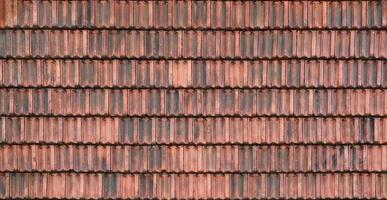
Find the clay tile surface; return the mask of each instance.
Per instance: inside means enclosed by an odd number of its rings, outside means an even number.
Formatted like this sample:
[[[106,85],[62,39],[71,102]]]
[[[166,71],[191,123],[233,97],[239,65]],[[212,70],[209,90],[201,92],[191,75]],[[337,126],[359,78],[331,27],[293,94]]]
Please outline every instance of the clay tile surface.
[[[276,0],[257,1],[251,0],[165,0],[161,1],[147,0],[0,0],[0,199],[387,199],[387,1],[377,0],[300,0],[296,1]]]

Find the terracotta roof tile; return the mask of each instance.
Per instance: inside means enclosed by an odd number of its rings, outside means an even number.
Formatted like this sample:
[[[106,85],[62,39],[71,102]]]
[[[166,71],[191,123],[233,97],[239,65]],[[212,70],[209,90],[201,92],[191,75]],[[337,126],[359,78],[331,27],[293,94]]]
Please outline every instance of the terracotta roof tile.
[[[46,196],[50,196],[58,198],[65,196],[67,198],[79,198],[82,194],[86,194],[91,198],[152,198],[155,196],[160,196],[166,198],[198,198],[210,196],[214,198],[223,198],[227,197],[234,198],[282,198],[288,193],[290,198],[298,197],[304,199],[315,198],[316,196],[320,198],[352,198],[381,199],[386,197],[386,191],[382,188],[386,181],[386,176],[382,174],[356,173],[348,174],[322,173],[288,174],[228,174],[220,175],[198,174],[183,174],[179,175],[173,174],[168,175],[156,174],[135,174],[131,175],[123,174],[114,174],[110,173],[104,174],[76,174],[72,173],[62,174],[52,174],[22,173],[8,174],[3,175],[6,177],[7,183],[11,185],[11,194],[22,198],[24,197],[41,198]],[[47,190],[40,190],[32,192],[35,188],[20,188],[17,186],[34,182],[41,185]],[[49,183],[55,183],[61,184],[67,189],[60,189]],[[375,185],[375,188],[365,187],[359,187],[363,184]],[[182,186],[187,186],[193,190],[184,190]],[[255,183],[257,187],[252,187],[249,183]],[[286,187],[294,184],[299,187]],[[122,193],[123,189],[129,189],[123,194]],[[194,184],[200,181],[202,184]]]
[[[50,89],[26,89],[8,88],[2,90],[0,114],[4,116],[24,116],[28,115],[57,116],[133,116],[222,116],[347,116],[382,116],[386,115],[385,102],[386,93],[380,89],[329,89],[325,90],[313,89],[208,89],[195,91],[188,89]],[[100,109],[104,111],[99,114]],[[289,100],[289,103],[283,100]]]
[[[0,36],[4,42],[0,51],[0,57],[11,58],[25,57],[32,58],[124,58],[186,59],[250,59],[297,58],[338,58],[342,59],[351,58],[386,58],[386,52],[384,52],[384,42],[386,35],[386,31],[356,30],[322,30],[318,31],[304,30],[275,30],[253,31],[198,31],[186,30],[182,31],[126,30],[22,30],[0,30]],[[225,48],[220,48],[224,42]]]
[[[9,152],[2,160],[2,171],[18,171],[29,172],[33,171],[46,172],[64,172],[68,171],[85,172],[115,172],[138,173],[149,172],[202,173],[211,172],[223,173],[227,172],[238,173],[269,172],[269,173],[280,172],[381,172],[386,168],[382,165],[387,161],[382,156],[387,150],[385,146],[381,145],[318,145],[314,144],[294,145],[261,145],[257,146],[251,145],[246,146],[239,144],[228,144],[212,146],[200,145],[195,146],[183,145],[160,145],[139,146],[83,145],[5,145],[0,148],[0,152]],[[173,155],[174,152],[180,155],[168,161],[161,159],[163,155]],[[12,161],[13,153],[19,155],[17,160]],[[32,165],[33,161],[37,159],[37,165]],[[373,157],[367,157],[368,153],[372,153]],[[258,158],[264,158],[264,160],[254,160]],[[216,167],[211,167],[212,163]]]
[[[387,95],[386,30],[387,22],[386,1],[280,1],[236,1],[224,0],[200,1],[86,0],[82,1],[22,0],[8,1],[0,0],[0,199],[271,199],[387,199]]]
[[[381,1],[315,1],[311,2],[301,1],[216,1],[116,1],[109,2],[103,0],[93,1],[52,1],[48,0],[40,1],[19,1],[3,3],[5,12],[12,14],[1,17],[5,20],[0,26],[14,28],[20,27],[41,28],[108,28],[113,29],[117,28],[162,29],[170,28],[183,29],[210,29],[215,28],[232,29],[273,28],[285,29],[290,28],[317,28],[321,29],[332,28],[344,29],[349,28],[385,28],[387,24],[383,21],[385,14],[385,2]]]

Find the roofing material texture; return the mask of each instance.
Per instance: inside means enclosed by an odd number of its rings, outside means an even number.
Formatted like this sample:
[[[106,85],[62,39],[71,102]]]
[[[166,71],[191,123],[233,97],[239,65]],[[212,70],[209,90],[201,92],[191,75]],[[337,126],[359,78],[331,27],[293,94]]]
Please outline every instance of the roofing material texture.
[[[119,28],[158,29],[172,28],[187,29],[254,29],[277,28],[323,29],[374,28],[381,29],[386,28],[387,24],[385,9],[386,5],[381,1],[260,1],[159,1],[135,1],[131,0],[107,1],[50,1],[46,0],[40,1],[29,1],[18,0],[5,3],[5,12],[7,13],[2,22],[4,27],[63,28],[77,29],[82,28],[106,28],[115,29]]]
[[[343,59],[354,58],[371,58],[386,59],[386,42],[387,35],[386,31],[354,30],[332,30],[328,31],[324,30],[317,31],[303,30],[227,31],[176,31],[156,31],[142,30],[138,31],[126,30],[19,30],[0,30],[0,40],[3,44],[0,53],[1,57],[10,58],[28,57],[37,58],[97,58],[101,59],[124,58],[187,59],[219,59],[223,58],[235,60],[244,59],[307,58],[339,58]]]
[[[66,0],[59,1],[47,0],[0,0],[0,199],[252,199],[387,199],[387,1],[241,1],[222,0],[200,1],[86,0],[82,1]]]

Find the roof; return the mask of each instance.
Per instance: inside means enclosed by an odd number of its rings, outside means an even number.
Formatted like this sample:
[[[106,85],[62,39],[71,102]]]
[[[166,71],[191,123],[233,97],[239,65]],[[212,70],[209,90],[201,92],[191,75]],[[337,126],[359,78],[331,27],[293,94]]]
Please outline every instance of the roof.
[[[41,0],[0,0],[0,199],[270,199],[387,199],[387,1],[241,1],[221,0],[204,1],[82,0]]]

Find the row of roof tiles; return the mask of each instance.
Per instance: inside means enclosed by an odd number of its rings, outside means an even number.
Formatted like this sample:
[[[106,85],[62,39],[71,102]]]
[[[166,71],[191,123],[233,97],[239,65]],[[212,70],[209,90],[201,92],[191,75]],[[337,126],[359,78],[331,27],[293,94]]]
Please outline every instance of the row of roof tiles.
[[[125,145],[155,145],[159,144],[166,145],[204,145],[241,144],[245,145],[307,144],[387,144],[387,118],[302,118],[174,118],[118,118],[84,117],[0,117],[0,143],[7,144],[96,144],[104,145],[108,144]]]
[[[49,173],[1,173],[0,178],[0,186],[4,189],[0,191],[0,198],[6,199],[11,198],[82,198],[93,199],[110,198],[114,199],[129,198],[137,198],[144,199],[148,198],[183,199],[191,198],[201,199],[206,198],[235,199],[248,198],[255,199],[259,198],[268,199],[317,199],[321,198],[336,199],[352,198],[373,199],[387,199],[387,175],[371,173],[354,173],[340,174],[336,173],[318,174],[224,174],[134,174],[103,174]]]
[[[185,28],[225,28],[229,29],[242,28],[352,28],[387,27],[387,14],[386,9],[387,3],[383,1],[315,1],[311,2],[307,1],[202,1],[95,1],[26,1],[19,0],[15,1],[6,1],[2,11],[7,14],[0,21],[0,27],[35,27],[100,28]]]
[[[54,115],[77,116],[99,115],[122,116],[138,116],[142,115],[159,116],[214,116],[218,115],[225,116],[229,115],[244,116],[348,116],[366,115],[383,116],[387,115],[387,94],[384,90],[378,89],[295,89],[288,90],[276,89],[207,89],[203,90],[181,89],[83,89],[15,89],[0,89],[0,115]]]
[[[387,31],[284,31],[156,31],[142,31],[108,30],[97,31],[91,30],[0,30],[0,42],[4,45],[0,45],[0,57],[52,57],[64,58],[68,57],[79,58],[197,58],[216,59],[220,58],[241,59],[305,57],[320,58],[361,58],[365,57],[378,58],[387,58]]]
[[[189,60],[183,61],[179,60],[169,61],[107,60],[0,60],[0,86],[9,87],[97,87],[111,88],[113,87],[122,88],[205,88],[268,88],[273,87],[300,88],[304,87],[317,88],[360,88],[387,87],[387,61],[377,60],[273,60],[247,61],[199,61]]]
[[[387,145],[355,145],[325,146],[315,145],[301,146],[297,145],[271,146],[237,146],[233,145],[219,146],[106,146],[84,145],[1,145],[0,150],[0,171],[66,171],[87,172],[105,171],[120,172],[220,172],[250,173],[255,172],[321,172],[358,171],[387,172]]]

